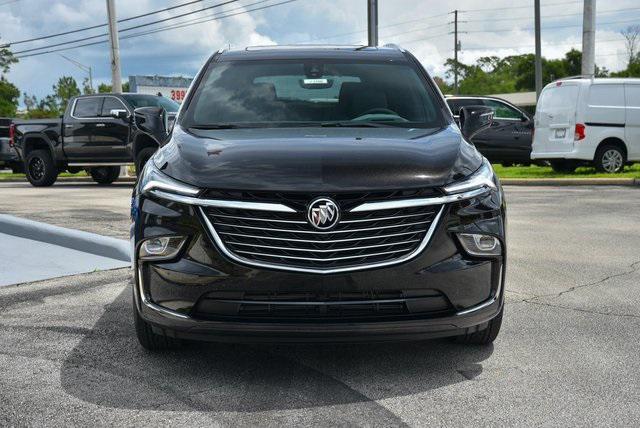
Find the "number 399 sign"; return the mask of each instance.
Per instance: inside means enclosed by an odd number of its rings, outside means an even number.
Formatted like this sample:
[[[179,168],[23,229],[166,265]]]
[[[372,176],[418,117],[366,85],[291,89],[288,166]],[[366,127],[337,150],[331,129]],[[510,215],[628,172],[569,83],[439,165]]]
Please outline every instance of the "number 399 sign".
[[[184,89],[171,89],[170,94],[169,98],[170,98],[175,101],[181,103],[184,99],[186,95],[186,90]]]

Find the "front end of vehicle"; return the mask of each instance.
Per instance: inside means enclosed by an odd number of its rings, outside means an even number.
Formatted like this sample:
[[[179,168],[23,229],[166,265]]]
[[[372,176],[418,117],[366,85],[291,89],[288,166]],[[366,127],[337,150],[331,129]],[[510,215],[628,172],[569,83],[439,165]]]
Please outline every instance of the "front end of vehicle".
[[[506,252],[505,229],[505,200],[499,183],[487,161],[471,175],[442,187],[358,192],[299,192],[231,191],[195,187],[167,176],[153,159],[148,164],[133,194],[132,207],[135,280],[134,295],[137,316],[159,337],[177,339],[263,341],[364,341],[415,339],[451,336],[468,336],[487,331],[492,320],[502,315]],[[332,225],[327,229],[318,228],[319,215]]]

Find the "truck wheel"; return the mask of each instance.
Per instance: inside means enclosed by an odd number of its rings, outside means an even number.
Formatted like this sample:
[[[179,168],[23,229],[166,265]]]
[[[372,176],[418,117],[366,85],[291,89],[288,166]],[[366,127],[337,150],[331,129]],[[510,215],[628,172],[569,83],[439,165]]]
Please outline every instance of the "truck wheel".
[[[554,172],[561,173],[574,173],[578,165],[574,162],[569,160],[555,160],[550,162],[551,166]]]
[[[25,162],[26,176],[29,182],[36,187],[45,187],[53,185],[57,179],[58,175],[58,170],[52,158],[51,153],[47,150],[33,150],[28,155]]]
[[[182,341],[178,339],[154,333],[151,325],[142,319],[134,302],[133,308],[134,314],[136,334],[139,342],[142,347],[150,351],[160,351],[178,349],[182,347]]]
[[[112,183],[119,177],[120,171],[120,166],[112,166],[110,167],[102,167],[90,168],[89,172],[93,180],[97,183],[103,185],[107,185]]]
[[[619,173],[623,171],[626,161],[624,152],[619,146],[613,145],[604,145],[598,149],[594,161],[596,169],[601,172],[610,173]]]
[[[483,330],[472,333],[459,336],[455,338],[457,342],[470,345],[490,345],[497,337],[501,327],[504,310],[504,305],[499,314],[489,322],[487,327]]]
[[[136,168],[136,175],[139,177],[144,167],[147,162],[153,155],[158,149],[154,147],[148,147],[141,150],[137,155],[135,164]]]

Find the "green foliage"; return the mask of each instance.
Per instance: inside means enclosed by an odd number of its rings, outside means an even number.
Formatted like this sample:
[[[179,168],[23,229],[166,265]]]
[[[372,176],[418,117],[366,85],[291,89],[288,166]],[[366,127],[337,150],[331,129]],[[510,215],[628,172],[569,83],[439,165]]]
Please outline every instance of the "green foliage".
[[[23,102],[26,107],[27,111],[23,118],[29,119],[52,118],[58,117],[60,113],[57,101],[53,95],[49,95],[39,101],[35,96],[24,93],[23,96]]]
[[[70,99],[81,94],[80,90],[76,81],[73,77],[69,76],[61,76],[58,81],[53,87],[54,95],[58,103],[58,111],[64,112]]]
[[[89,78],[85,78],[82,83],[82,93],[85,95],[95,94],[95,90],[94,89],[91,85]]]
[[[461,63],[455,64],[454,59],[448,59],[445,64],[447,68],[446,77],[452,79],[456,67],[459,72],[459,93],[466,94],[485,95],[490,94],[535,91],[535,57],[532,53],[501,58],[496,56],[484,57],[478,59],[475,64],[471,65]],[[574,48],[566,53],[564,58],[548,60],[542,57],[543,85],[564,77],[579,75],[581,70],[582,53]],[[605,77],[609,75],[609,71],[604,68],[596,67],[596,77]]]
[[[15,116],[20,94],[19,89],[14,85],[8,81],[2,76],[0,79],[0,117],[11,117]]]
[[[98,87],[98,93],[111,93],[112,91],[112,85],[111,85],[104,83],[100,83]],[[123,92],[129,92],[130,90],[129,82],[123,82],[122,86]]]

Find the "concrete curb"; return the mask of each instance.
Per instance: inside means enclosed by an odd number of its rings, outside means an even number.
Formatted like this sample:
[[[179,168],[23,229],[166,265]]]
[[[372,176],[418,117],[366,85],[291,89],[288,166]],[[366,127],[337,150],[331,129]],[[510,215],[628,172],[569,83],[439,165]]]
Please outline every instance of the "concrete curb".
[[[511,178],[499,179],[503,185],[534,186],[629,186],[640,185],[640,179],[634,178],[552,178],[554,179],[538,178],[521,179]]]
[[[93,179],[89,177],[59,177],[55,182],[83,182],[94,183]],[[29,183],[25,178],[13,178],[9,179],[4,180],[0,179],[0,184],[5,183]],[[117,179],[114,183],[135,183],[136,179],[134,176],[129,178],[121,178]]]
[[[60,227],[4,214],[0,214],[0,233],[24,238],[56,245],[100,256],[107,257],[121,261],[130,262],[130,246],[128,241],[77,230]]]

